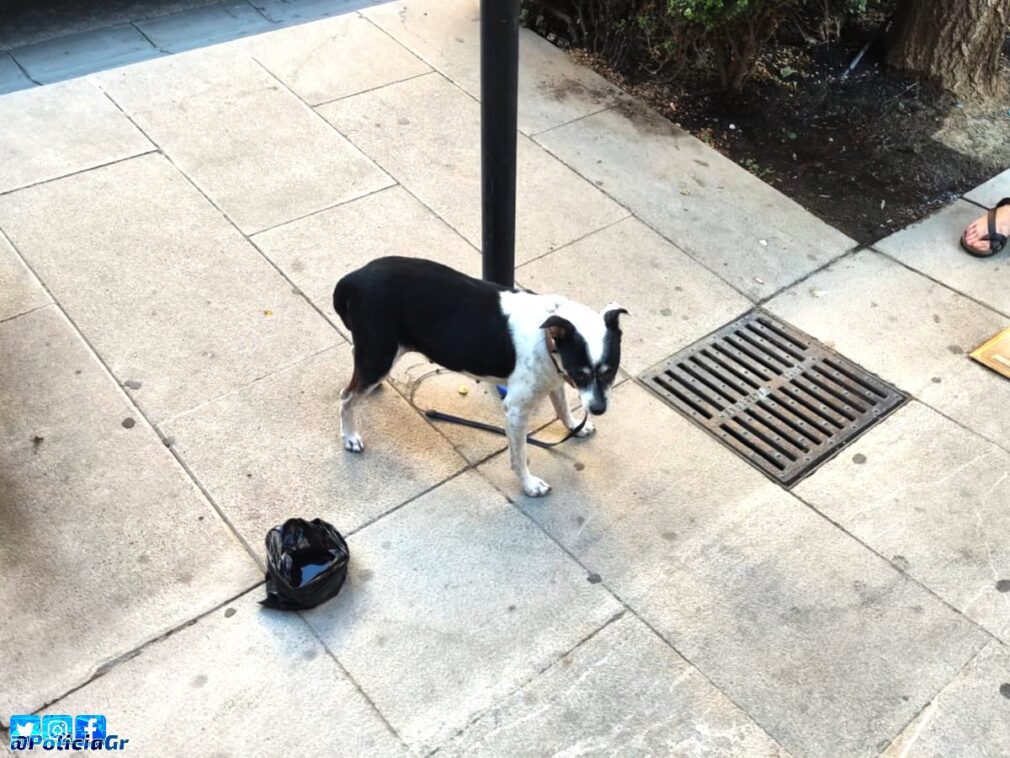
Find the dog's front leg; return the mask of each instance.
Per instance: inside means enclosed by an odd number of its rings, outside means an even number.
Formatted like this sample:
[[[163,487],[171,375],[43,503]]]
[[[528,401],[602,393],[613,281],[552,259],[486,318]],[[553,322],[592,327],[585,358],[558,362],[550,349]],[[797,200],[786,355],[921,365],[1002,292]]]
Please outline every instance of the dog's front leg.
[[[520,480],[524,492],[531,497],[540,497],[546,495],[550,490],[550,486],[542,480],[532,475],[528,468],[527,449],[527,436],[530,407],[517,402],[510,402],[506,399],[506,427],[511,465],[512,469]]]
[[[549,396],[557,417],[565,426],[569,430],[575,429],[578,425],[566,401],[564,385],[562,384],[555,390],[550,391]],[[588,436],[594,432],[595,428],[592,422],[587,419],[582,428],[576,435],[578,437],[584,437]]]

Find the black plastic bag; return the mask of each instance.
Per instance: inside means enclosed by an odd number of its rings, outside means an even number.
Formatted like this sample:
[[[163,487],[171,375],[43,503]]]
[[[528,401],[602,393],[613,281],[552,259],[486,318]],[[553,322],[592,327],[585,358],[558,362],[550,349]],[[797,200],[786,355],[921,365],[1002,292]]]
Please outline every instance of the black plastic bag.
[[[311,608],[335,596],[345,582],[349,553],[345,540],[333,526],[318,518],[310,522],[303,519],[293,518],[269,531],[265,539],[267,551],[266,598],[260,602],[266,607],[287,610],[297,610]]]

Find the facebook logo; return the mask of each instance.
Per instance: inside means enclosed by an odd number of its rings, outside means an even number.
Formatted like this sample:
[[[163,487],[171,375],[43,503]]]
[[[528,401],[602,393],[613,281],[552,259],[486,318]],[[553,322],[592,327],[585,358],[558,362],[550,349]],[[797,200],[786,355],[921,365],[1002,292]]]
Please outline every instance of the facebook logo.
[[[86,715],[77,715],[74,722],[74,735],[75,739],[86,739],[88,740],[97,739],[105,740],[107,728],[105,715]]]

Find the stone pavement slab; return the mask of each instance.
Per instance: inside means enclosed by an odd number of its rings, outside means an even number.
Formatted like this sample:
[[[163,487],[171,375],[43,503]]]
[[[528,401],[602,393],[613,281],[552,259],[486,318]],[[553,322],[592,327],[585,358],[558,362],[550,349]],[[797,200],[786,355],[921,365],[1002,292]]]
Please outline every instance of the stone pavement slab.
[[[481,245],[480,206],[480,155],[479,104],[436,72],[324,105],[317,110],[393,176],[476,247]],[[517,150],[517,202],[516,261],[523,262],[544,254],[628,215],[627,211],[525,137],[519,136]]]
[[[0,52],[0,95],[34,86],[34,82],[31,81],[14,61],[7,52]]]
[[[246,2],[227,2],[195,8],[166,16],[136,22],[136,27],[161,50],[174,53],[224,42],[274,29],[275,25],[258,12]]]
[[[530,469],[555,487],[547,499],[534,500],[518,495],[504,456],[498,456],[480,469],[695,666],[785,748],[798,756],[875,755],[990,638],[953,611],[636,385],[628,381],[615,390],[611,410],[599,421],[595,437],[562,453],[531,452]]]
[[[515,274],[522,285],[541,293],[559,293],[597,309],[616,301],[631,311],[622,318],[621,368],[636,374],[739,316],[751,307],[750,302],[717,277],[635,218],[629,218],[519,268]]]
[[[767,184],[684,131],[639,104],[608,110],[537,135],[536,141],[632,211],[638,217],[752,299],[764,299],[855,246],[855,242],[823,222]]]
[[[584,571],[473,471],[464,473],[353,536],[354,557],[347,585],[336,599],[305,614],[308,621],[410,747],[427,752],[497,701],[551,664],[620,611],[620,605],[599,585],[588,582]]]
[[[95,30],[17,48],[10,52],[33,80],[45,84],[82,76],[98,71],[156,58],[163,54],[131,23]]]
[[[987,208],[993,207],[1000,200],[1006,197],[1010,197],[1010,168],[994,177],[987,182],[972,190],[964,195],[965,199],[979,204]]]
[[[266,593],[258,588],[166,638],[152,644],[99,679],[48,707],[44,713],[101,713],[107,715],[109,732],[130,739],[126,749],[143,756],[215,755],[382,756],[407,755],[403,747],[298,615],[261,609],[256,602]]]
[[[898,232],[876,243],[874,248],[957,291],[975,299],[1006,315],[1010,313],[1010,263],[1004,255],[983,260],[966,254],[958,244],[965,227],[984,213],[978,206],[959,200],[925,220]]]
[[[153,146],[97,87],[84,79],[5,95],[0,102],[0,193],[62,176],[153,150]]]
[[[224,46],[171,56],[159,61],[104,73],[97,78],[102,87],[209,197],[247,234],[347,201],[392,184],[391,179],[243,52],[240,47]]]
[[[0,293],[4,293],[0,299],[0,322],[7,320],[50,303],[51,299],[35,276],[11,247],[4,236],[0,234]]]
[[[0,226],[89,340],[119,381],[141,383],[130,391],[151,419],[158,421],[241,386],[342,340],[291,286],[163,156],[150,154],[0,197]]]
[[[844,452],[794,489],[798,496],[996,636],[1010,641],[1010,462],[1010,455],[919,403],[912,402],[846,448]]]
[[[380,30],[357,14],[349,14],[318,22],[291,27],[247,41],[243,46],[265,67],[308,104],[316,105],[428,72],[431,68]]]
[[[1002,758],[1010,754],[1010,652],[1005,646],[993,641],[932,701],[883,754],[883,758]]]
[[[256,246],[292,280],[345,336],[350,337],[349,332],[334,310],[332,300],[334,287],[341,277],[377,258],[392,255],[427,258],[444,264],[475,277],[481,276],[481,256],[470,244],[401,187],[395,186],[339,206],[258,234],[253,239]]]
[[[18,47],[115,25],[125,24],[137,19],[157,17],[204,5],[214,4],[221,0],[103,0],[99,3],[76,0],[49,0],[45,2],[25,2],[20,4],[17,12],[0,16],[0,49]]]
[[[838,262],[771,300],[766,307],[793,325],[828,344],[858,364],[892,382],[926,404],[1010,450],[1010,382],[970,359],[966,354],[1006,326],[1006,318],[872,251],[864,251]]]
[[[580,118],[628,99],[621,90],[587,67],[578,64],[569,56],[531,30],[520,29],[518,126],[523,133],[532,134]],[[384,3],[363,11],[363,15],[475,97],[480,97],[479,0],[410,0],[406,2]]]
[[[388,386],[376,391],[359,406],[359,426],[366,449],[361,455],[343,450],[339,422],[339,393],[352,375],[350,347],[342,346],[288,368],[165,423],[163,433],[172,438],[175,449],[249,544],[261,545],[268,529],[292,516],[325,518],[346,534],[458,472],[466,465],[449,444]]]
[[[630,615],[612,623],[475,722],[460,737],[442,748],[447,754],[457,756],[619,755],[626,756],[787,756],[785,751],[640,621]]]
[[[272,21],[287,24],[300,24],[350,12],[367,7],[383,0],[249,0],[250,4]]]
[[[6,610],[0,619],[0,649],[13,653],[0,684],[0,716],[5,722],[11,713],[29,713],[87,680],[106,664],[261,581],[253,561],[94,356],[55,305],[0,323],[0,558],[0,605]]]

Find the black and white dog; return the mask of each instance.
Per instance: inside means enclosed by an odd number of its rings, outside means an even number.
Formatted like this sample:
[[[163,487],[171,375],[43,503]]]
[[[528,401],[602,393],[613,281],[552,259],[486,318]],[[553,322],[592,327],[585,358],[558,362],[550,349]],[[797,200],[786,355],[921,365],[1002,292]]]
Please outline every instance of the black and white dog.
[[[558,417],[570,431],[578,426],[565,400],[564,383],[579,391],[583,407],[596,416],[604,413],[620,361],[621,334],[618,317],[627,310],[611,303],[601,313],[562,297],[510,289],[470,277],[435,262],[416,258],[386,257],[375,260],[340,279],[333,294],[334,308],[353,336],[354,368],[351,380],[341,394],[341,434],[347,451],[360,452],[363,446],[354,418],[356,404],[388,375],[396,360],[405,352],[416,351],[444,367],[486,381],[508,385],[504,406],[511,464],[527,496],[545,496],[551,487],[528,471],[526,440],[530,414],[545,395],[549,396]],[[587,421],[578,436],[587,436],[595,430]]]

